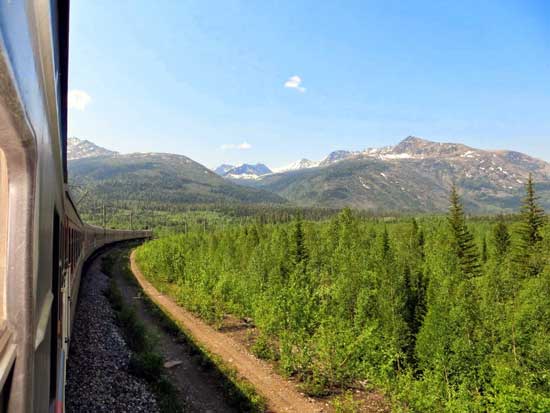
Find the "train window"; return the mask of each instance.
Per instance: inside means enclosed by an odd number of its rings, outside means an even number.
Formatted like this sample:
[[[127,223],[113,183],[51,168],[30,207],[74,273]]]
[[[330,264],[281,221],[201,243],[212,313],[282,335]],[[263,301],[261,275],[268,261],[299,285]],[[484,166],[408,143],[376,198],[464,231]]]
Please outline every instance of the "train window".
[[[7,243],[7,220],[8,216],[7,212],[8,206],[8,190],[7,167],[6,159],[2,150],[0,148],[0,320],[5,317],[4,301],[5,287],[5,281],[7,253],[6,249]]]

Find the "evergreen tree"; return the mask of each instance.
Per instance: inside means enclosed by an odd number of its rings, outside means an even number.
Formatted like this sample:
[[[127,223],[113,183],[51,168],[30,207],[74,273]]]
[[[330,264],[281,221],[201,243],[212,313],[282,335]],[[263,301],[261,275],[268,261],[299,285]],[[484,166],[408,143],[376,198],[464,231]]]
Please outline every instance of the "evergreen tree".
[[[534,182],[530,173],[526,186],[526,195],[523,201],[521,211],[521,224],[518,230],[519,243],[516,252],[515,262],[519,264],[518,273],[523,274],[536,275],[540,273],[544,264],[539,251],[541,242],[543,238],[541,232],[546,220],[546,216],[544,210],[538,205],[538,198],[535,193]]]
[[[457,190],[456,185],[453,184],[451,191],[449,212],[448,219],[452,232],[454,240],[454,249],[456,254],[459,259],[460,265],[463,275],[469,278],[481,275],[479,260],[472,234],[469,231],[466,224],[464,211]]]
[[[508,251],[510,244],[510,234],[507,226],[504,220],[503,215],[500,215],[496,224],[493,230],[493,236],[495,251],[499,260],[505,257]]]
[[[411,249],[417,252],[419,256],[423,261],[424,258],[424,246],[425,242],[423,230],[419,226],[417,221],[414,217],[412,220],[411,243]]]
[[[531,174],[530,173],[526,186],[526,195],[523,201],[521,211],[521,218],[522,224],[519,233],[522,243],[522,247],[525,249],[532,247],[542,240],[541,230],[546,220],[545,212],[538,204],[538,198],[535,193],[534,182]]]
[[[482,244],[481,259],[483,263],[486,263],[488,259],[488,254],[487,241],[485,235],[483,238]]]
[[[385,259],[389,254],[390,252],[390,244],[389,235],[387,229],[385,225],[382,235],[382,254]]]
[[[304,239],[303,222],[301,216],[298,216],[294,223],[291,240],[292,240],[292,244],[291,244],[293,260],[295,265],[302,263],[306,264],[308,257],[308,253],[306,248]]]

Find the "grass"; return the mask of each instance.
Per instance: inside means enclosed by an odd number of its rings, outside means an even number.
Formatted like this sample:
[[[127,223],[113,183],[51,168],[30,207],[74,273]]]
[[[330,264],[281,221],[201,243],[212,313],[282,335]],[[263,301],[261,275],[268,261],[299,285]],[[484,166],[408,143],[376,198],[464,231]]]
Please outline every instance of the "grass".
[[[116,315],[117,323],[121,329],[126,342],[132,353],[129,365],[129,370],[131,374],[143,379],[149,384],[155,394],[161,413],[182,413],[184,410],[177,397],[177,390],[166,377],[163,364],[163,356],[155,350],[156,346],[156,339],[139,319],[134,308],[129,306],[125,303],[117,284],[112,275],[119,267],[119,261],[112,253],[103,258],[102,271],[111,276],[110,287],[105,293]]]
[[[160,327],[188,349],[190,356],[195,358],[196,363],[203,369],[210,372],[216,378],[227,401],[240,412],[251,412],[256,413],[265,412],[267,408],[265,400],[248,381],[239,376],[238,372],[229,366],[219,357],[211,353],[194,340],[182,325],[178,324],[169,314],[146,296],[132,274],[129,264],[129,256],[130,248],[114,250],[103,259],[103,271],[108,275],[115,270],[129,282],[139,288],[144,302],[148,310],[154,317]],[[141,359],[136,361],[139,374],[146,375],[150,372],[154,374],[156,367],[154,357],[136,357]],[[143,343],[139,343],[140,338],[133,332],[129,332],[129,339],[139,347]],[[137,330],[140,330],[139,324],[144,325],[137,320]],[[152,346],[144,348],[155,348]],[[141,337],[141,333],[136,334]]]

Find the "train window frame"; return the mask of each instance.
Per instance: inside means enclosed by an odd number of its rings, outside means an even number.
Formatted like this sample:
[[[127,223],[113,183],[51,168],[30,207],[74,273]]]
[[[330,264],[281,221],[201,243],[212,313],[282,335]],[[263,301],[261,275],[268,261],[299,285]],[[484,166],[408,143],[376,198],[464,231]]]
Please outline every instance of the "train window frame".
[[[0,147],[0,320],[5,320],[6,316],[6,302],[5,295],[6,291],[7,259],[8,215],[9,201],[8,173],[7,168],[7,160],[3,150]]]

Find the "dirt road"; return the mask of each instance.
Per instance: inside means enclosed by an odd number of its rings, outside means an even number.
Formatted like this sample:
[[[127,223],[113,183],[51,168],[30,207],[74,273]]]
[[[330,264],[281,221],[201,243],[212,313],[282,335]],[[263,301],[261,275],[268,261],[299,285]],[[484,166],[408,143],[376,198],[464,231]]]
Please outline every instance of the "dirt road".
[[[184,412],[195,413],[237,413],[239,410],[231,405],[229,401],[225,398],[220,388],[219,377],[213,372],[203,367],[196,355],[192,355],[192,350],[187,343],[177,339],[160,326],[158,319],[152,314],[150,309],[142,299],[142,295],[138,285],[128,280],[120,271],[113,274],[126,305],[133,307],[146,327],[157,339],[157,350],[163,357],[165,361],[178,362],[174,367],[169,368],[167,372],[171,382],[178,390],[180,400],[185,408]]]
[[[270,411],[277,412],[297,412],[302,413],[325,412],[329,409],[322,403],[306,397],[297,390],[295,385],[276,374],[268,364],[258,359],[248,352],[245,347],[231,338],[217,331],[190,313],[179,306],[172,299],[161,293],[150,283],[143,276],[136,263],[133,251],[130,258],[132,271],[143,290],[153,301],[167,312],[191,334],[195,340],[212,353],[222,358],[226,364],[237,370],[240,375],[250,382],[267,401]]]

